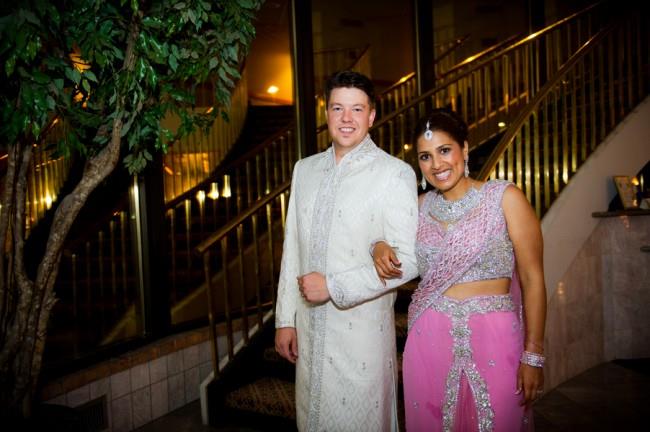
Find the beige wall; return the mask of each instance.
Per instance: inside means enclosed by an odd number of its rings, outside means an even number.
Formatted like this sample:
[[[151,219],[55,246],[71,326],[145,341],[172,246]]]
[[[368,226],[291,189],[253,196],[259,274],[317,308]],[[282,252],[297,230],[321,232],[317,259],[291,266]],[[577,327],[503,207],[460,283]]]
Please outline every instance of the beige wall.
[[[615,175],[635,175],[650,158],[650,98],[646,98],[604,141],[581,168],[553,205],[542,221],[544,240],[544,268],[547,292],[548,312],[546,331],[546,351],[548,356],[547,385],[548,390],[592,366],[611,359],[641,355],[643,350],[629,345],[632,341],[649,346],[648,333],[640,332],[640,326],[632,326],[632,319],[637,313],[625,305],[635,302],[642,287],[649,293],[648,279],[638,270],[648,267],[648,257],[640,252],[638,243],[645,232],[647,242],[648,225],[643,216],[633,218],[604,220],[592,217],[592,213],[606,211],[609,203],[616,193],[611,177]],[[617,341],[623,336],[627,342]],[[646,311],[650,309],[645,302]]]

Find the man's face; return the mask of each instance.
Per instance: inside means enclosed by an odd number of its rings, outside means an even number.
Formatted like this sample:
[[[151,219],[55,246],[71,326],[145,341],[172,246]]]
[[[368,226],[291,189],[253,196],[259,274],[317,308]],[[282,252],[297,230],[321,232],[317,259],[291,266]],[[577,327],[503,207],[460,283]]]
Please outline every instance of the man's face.
[[[366,93],[360,89],[343,87],[336,88],[331,91],[326,113],[329,132],[333,140],[334,146],[338,157],[341,157],[351,150],[363,140],[367,134],[374,121],[375,115],[375,110],[371,108],[369,99]]]

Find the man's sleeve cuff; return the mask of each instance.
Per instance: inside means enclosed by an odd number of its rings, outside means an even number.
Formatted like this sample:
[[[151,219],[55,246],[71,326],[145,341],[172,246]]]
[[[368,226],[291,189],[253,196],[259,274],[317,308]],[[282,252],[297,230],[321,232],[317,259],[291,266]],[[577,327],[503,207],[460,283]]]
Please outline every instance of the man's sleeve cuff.
[[[335,275],[329,273],[326,277],[326,286],[329,292],[331,300],[339,307],[343,308],[347,306],[345,300],[346,296],[344,291],[341,285],[337,281]]]

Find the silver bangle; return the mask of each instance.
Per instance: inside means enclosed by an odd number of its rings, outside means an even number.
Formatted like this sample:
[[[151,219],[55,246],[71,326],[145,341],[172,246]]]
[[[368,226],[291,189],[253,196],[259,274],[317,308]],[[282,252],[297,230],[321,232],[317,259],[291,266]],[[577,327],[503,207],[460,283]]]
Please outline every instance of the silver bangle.
[[[520,360],[521,363],[534,367],[543,368],[545,361],[545,356],[540,354],[528,351],[523,351]]]

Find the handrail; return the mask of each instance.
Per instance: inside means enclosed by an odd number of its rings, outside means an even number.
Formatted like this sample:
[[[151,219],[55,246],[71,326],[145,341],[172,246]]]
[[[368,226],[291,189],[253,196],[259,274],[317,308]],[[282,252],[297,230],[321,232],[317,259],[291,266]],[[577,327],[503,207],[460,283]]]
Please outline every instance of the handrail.
[[[646,53],[648,40],[648,18],[626,10],[622,15],[617,15],[583,42],[510,122],[510,126],[487,159],[477,176],[479,180],[502,179],[514,182],[523,192],[541,219],[575,174],[606,137],[648,94],[649,60]]]
[[[615,24],[612,24],[607,27],[595,35],[588,41],[575,53],[571,57],[549,81],[547,81],[531,101],[517,116],[488,158],[481,169],[477,177],[480,180],[486,180],[507,148],[512,142],[526,120],[557,84],[563,79],[567,72],[573,68],[575,64],[596,46],[596,44],[615,28]]]
[[[447,57],[455,51],[460,45],[464,44],[467,39],[469,38],[469,34],[456,38],[453,42],[449,44],[450,46],[438,56],[433,59],[434,65],[440,63],[443,59]]]
[[[461,69],[469,64],[473,63],[486,56],[500,50],[503,46],[507,46],[517,40],[521,38],[521,34],[516,34],[507,38],[502,41],[495,44],[476,54],[470,56],[460,62],[447,71],[438,76],[437,79],[441,80]]]
[[[270,146],[289,131],[293,130],[295,126],[294,122],[291,122],[287,127],[275,133],[275,134],[256,145],[237,158],[223,166],[219,166],[208,178],[182,194],[167,203],[165,208],[172,208],[184,200],[192,197],[199,190],[206,188],[215,178],[219,178],[229,171],[244,164],[248,160],[249,160],[254,156],[260,154],[266,148]]]
[[[402,77],[396,82],[394,83],[390,86],[382,91],[379,95],[379,97],[388,93],[399,87],[402,84],[412,78],[415,77],[416,73],[414,72],[410,72],[410,73]]]
[[[202,255],[235,228],[275,199],[290,188],[291,183],[290,179],[277,187],[276,189],[259,200],[253,205],[241,213],[199,244],[194,250],[196,255]]]
[[[470,75],[494,59],[490,58],[479,62],[461,74],[453,77],[453,81],[444,82],[423,94],[412,100],[408,104],[403,106],[400,110],[394,112],[387,116],[382,118],[375,124],[371,130],[376,129],[409,109],[413,108],[427,99],[437,92],[447,87],[457,81]],[[528,36],[500,52],[499,55],[504,56],[513,51],[522,45],[529,44],[555,29],[561,25],[573,20],[587,13],[604,2],[600,2],[589,6],[580,11],[575,13]]]

